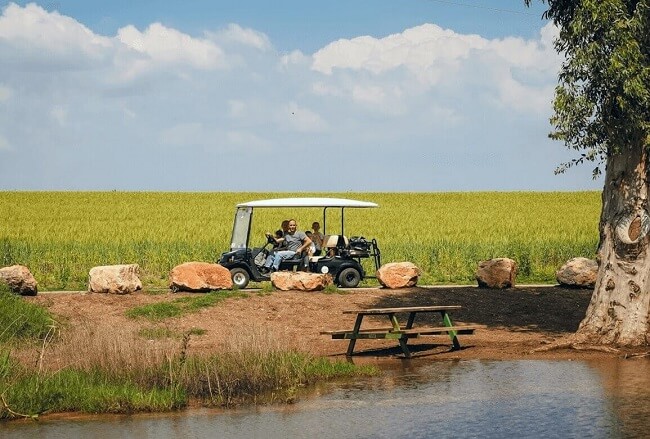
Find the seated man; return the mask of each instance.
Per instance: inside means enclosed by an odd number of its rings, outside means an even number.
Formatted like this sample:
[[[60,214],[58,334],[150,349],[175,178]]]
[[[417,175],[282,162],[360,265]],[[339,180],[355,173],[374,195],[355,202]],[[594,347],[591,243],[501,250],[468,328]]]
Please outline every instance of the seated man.
[[[297,230],[297,224],[295,220],[290,220],[288,226],[288,230],[283,237],[275,240],[278,243],[283,243],[283,248],[269,255],[265,263],[265,268],[268,270],[277,271],[282,260],[292,259],[298,255],[304,254],[309,247],[312,241],[310,239],[304,232]]]

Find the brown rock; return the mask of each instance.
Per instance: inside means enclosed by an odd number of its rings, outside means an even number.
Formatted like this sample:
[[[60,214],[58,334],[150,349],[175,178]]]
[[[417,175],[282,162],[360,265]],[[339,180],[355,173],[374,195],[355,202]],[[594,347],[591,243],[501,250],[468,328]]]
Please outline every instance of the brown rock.
[[[278,289],[284,291],[294,290],[305,291],[317,291],[322,290],[333,282],[332,278],[330,274],[326,274],[303,272],[279,271],[271,274],[271,281],[273,286]]]
[[[421,274],[421,270],[414,264],[410,262],[395,262],[386,264],[379,268],[376,274],[378,280],[382,286],[393,289],[398,288],[412,287],[416,285]]]
[[[20,265],[14,265],[8,267],[0,268],[0,282],[8,285],[11,292],[26,296],[33,296],[37,295],[37,282],[27,267]]]
[[[136,291],[142,289],[142,284],[139,278],[139,268],[138,264],[125,264],[123,265],[101,266],[91,268],[89,275],[89,282],[88,291],[96,293],[123,294],[128,294]]]
[[[514,287],[515,285],[517,270],[517,265],[514,260],[507,258],[497,258],[480,262],[476,274],[476,278],[478,282],[478,286],[482,288],[507,288]]]
[[[598,271],[598,263],[594,260],[582,257],[577,257],[569,260],[556,272],[556,279],[560,285],[579,288],[593,288],[596,282]]]
[[[218,264],[202,262],[188,262],[179,265],[173,268],[170,273],[170,288],[174,291],[204,291],[228,289],[232,289],[233,285],[230,272],[228,269]]]

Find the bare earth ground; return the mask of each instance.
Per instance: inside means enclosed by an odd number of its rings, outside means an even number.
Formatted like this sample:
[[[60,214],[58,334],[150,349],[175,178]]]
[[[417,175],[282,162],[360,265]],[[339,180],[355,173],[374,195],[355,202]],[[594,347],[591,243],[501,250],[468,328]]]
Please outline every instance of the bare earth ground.
[[[375,288],[350,290],[338,293],[276,291],[269,293],[250,291],[242,298],[230,298],[212,307],[155,324],[143,318],[131,319],[125,316],[126,310],[142,305],[196,295],[191,293],[135,294],[121,296],[92,293],[43,293],[28,299],[46,306],[74,329],[76,324],[136,331],[142,328],[162,327],[181,333],[197,327],[207,331],[202,335],[191,335],[187,353],[220,352],[232,333],[263,330],[287,345],[315,355],[344,358],[348,340],[332,340],[330,336],[320,334],[322,330],[352,329],[355,314],[343,314],[342,310],[366,308],[429,305],[461,305],[463,309],[450,313],[454,323],[474,323],[487,325],[487,329],[477,330],[474,335],[459,335],[462,350],[450,351],[450,339],[445,335],[408,340],[414,356],[432,359],[576,359],[612,355],[601,352],[568,350],[532,351],[576,330],[586,311],[592,291],[556,287],[522,287],[503,290],[490,290],[473,287],[420,287],[398,290]],[[355,350],[355,359],[402,357],[395,341],[373,340],[358,340]],[[368,319],[364,326],[386,326],[388,322],[384,316]]]

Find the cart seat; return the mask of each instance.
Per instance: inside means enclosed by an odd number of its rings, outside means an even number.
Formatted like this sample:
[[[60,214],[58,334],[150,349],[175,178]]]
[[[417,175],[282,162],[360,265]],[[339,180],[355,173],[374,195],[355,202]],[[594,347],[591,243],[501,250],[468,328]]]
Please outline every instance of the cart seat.
[[[343,235],[329,235],[325,237],[322,251],[323,255],[318,257],[318,258],[330,256],[334,256],[340,253],[340,249],[341,250],[349,247],[349,241],[347,237]]]
[[[347,237],[342,235],[326,235],[323,241],[322,253],[318,256],[313,256],[309,257],[309,262],[315,263],[324,258],[330,258],[339,254],[342,249],[348,248],[349,244],[349,241]]]

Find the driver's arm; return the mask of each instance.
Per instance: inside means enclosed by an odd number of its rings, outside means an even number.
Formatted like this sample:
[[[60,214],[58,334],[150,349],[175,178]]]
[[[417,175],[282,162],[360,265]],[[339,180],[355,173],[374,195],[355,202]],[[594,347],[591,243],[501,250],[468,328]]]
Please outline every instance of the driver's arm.
[[[272,234],[270,232],[266,232],[265,234],[270,243],[272,239],[276,244],[279,244],[283,242],[284,240],[284,238],[277,238]]]
[[[296,253],[298,253],[302,254],[305,249],[308,248],[312,241],[307,235],[303,241],[302,246],[298,249]]]

